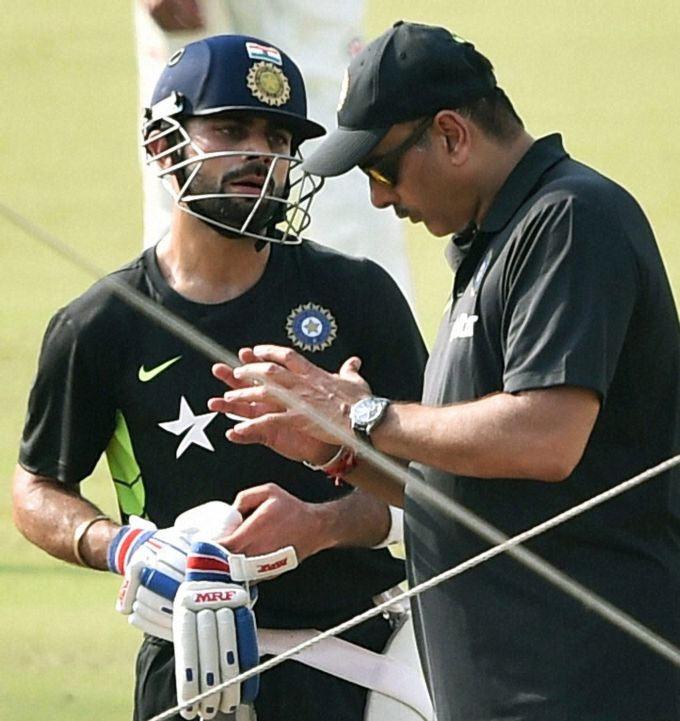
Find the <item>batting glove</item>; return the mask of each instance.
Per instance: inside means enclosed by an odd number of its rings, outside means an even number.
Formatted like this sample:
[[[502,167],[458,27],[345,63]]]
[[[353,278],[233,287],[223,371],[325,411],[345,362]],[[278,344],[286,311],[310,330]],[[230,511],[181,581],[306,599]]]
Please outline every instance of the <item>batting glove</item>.
[[[179,586],[173,605],[173,629],[177,698],[180,704],[233,678],[240,673],[257,665],[259,658],[255,617],[252,610],[255,598],[242,584],[234,582],[229,574],[228,554],[219,546],[205,541],[193,544],[187,560],[186,581]],[[198,714],[203,719],[213,719],[218,712],[231,713],[241,704],[249,704],[256,698],[259,688],[259,677],[253,677],[245,682],[214,693],[179,712],[184,719],[194,719]]]
[[[131,525],[122,527],[112,541],[108,550],[108,563],[110,570],[125,576],[118,595],[116,610],[129,617],[129,623],[146,633],[172,641],[172,602],[185,575],[186,561],[192,542],[198,538],[217,538],[232,532],[242,521],[241,515],[227,503],[214,501],[192,509],[179,516],[174,527],[158,530],[153,523],[136,517],[131,517]]]

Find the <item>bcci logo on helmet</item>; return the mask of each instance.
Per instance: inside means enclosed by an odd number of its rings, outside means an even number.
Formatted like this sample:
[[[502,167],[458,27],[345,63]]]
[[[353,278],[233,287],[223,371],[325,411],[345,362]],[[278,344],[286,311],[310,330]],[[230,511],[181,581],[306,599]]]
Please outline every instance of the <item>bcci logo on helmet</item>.
[[[253,96],[265,104],[278,107],[285,104],[290,98],[291,91],[289,81],[279,68],[268,62],[258,62],[251,67],[247,76],[247,85]]]

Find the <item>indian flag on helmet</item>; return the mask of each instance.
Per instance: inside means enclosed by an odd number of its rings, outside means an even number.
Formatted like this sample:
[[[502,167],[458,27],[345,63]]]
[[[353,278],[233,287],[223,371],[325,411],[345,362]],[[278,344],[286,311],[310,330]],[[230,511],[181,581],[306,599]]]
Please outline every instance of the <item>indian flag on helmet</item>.
[[[271,62],[278,65],[282,65],[281,53],[276,48],[249,41],[245,45],[249,57],[254,60],[261,60]]]

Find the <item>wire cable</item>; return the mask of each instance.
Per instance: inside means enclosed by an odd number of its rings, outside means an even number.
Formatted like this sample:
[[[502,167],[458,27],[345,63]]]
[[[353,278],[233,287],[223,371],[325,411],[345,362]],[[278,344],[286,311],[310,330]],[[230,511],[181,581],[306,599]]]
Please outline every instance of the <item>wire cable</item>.
[[[676,666],[680,667],[680,649],[650,630],[630,616],[556,569],[532,552],[517,546],[667,471],[680,464],[680,455],[677,455],[575,506],[511,538],[507,538],[487,525],[490,532],[506,538],[491,548],[352,618],[325,631],[310,639],[211,689],[148,720],[153,721],[165,721],[180,710],[224,689],[271,669],[326,638],[338,635],[390,609],[394,605],[427,591],[503,553],[508,553],[557,587],[583,604],[588,610],[592,611],[638,640]],[[444,507],[448,507],[450,499],[444,497]]]

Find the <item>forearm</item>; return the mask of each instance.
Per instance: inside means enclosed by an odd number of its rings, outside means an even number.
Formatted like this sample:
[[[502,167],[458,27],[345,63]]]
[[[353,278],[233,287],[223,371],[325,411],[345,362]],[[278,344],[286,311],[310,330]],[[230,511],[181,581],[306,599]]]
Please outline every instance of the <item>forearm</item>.
[[[324,548],[343,547],[372,547],[383,542],[390,529],[391,520],[388,506],[382,501],[359,488],[340,499],[317,505],[317,512],[321,530],[320,537],[324,539]]]
[[[374,446],[384,453],[419,462],[456,474],[486,478],[503,477],[555,481],[562,480],[569,475],[581,456],[599,409],[599,402],[594,394],[584,389],[564,387],[516,394],[500,393],[474,401],[438,408],[409,404],[395,404],[390,407],[383,422],[372,435]]]
[[[51,479],[33,475],[18,466],[14,475],[13,492],[13,516],[15,525],[28,540],[55,557],[68,562],[77,563],[73,546],[74,533],[80,524],[102,513],[96,506],[79,494],[77,487],[68,486]],[[119,526],[112,521],[101,521],[91,526],[81,540],[79,546],[80,555],[85,563],[94,568],[103,570],[107,568],[106,553],[108,546]]]

